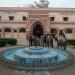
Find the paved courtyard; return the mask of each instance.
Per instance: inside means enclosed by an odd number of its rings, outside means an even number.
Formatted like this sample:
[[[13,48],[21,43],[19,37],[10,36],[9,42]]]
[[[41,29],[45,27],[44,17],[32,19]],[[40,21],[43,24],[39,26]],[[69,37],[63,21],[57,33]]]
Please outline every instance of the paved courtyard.
[[[21,71],[15,70],[4,65],[0,64],[0,75],[75,75],[75,49],[70,47],[68,47],[67,50],[71,52],[74,56],[73,63],[69,65],[59,69],[46,71],[34,71],[36,72],[30,71],[31,72],[25,71]],[[11,47],[3,47],[5,48],[0,48],[0,51],[2,51]]]

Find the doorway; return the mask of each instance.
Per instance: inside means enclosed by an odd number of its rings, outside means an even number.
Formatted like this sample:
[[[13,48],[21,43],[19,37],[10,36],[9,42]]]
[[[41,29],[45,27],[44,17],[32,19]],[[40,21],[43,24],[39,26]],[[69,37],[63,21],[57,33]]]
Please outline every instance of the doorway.
[[[40,39],[41,35],[43,35],[43,29],[41,25],[39,24],[38,24],[34,26],[33,29],[33,36],[38,37],[39,37]]]

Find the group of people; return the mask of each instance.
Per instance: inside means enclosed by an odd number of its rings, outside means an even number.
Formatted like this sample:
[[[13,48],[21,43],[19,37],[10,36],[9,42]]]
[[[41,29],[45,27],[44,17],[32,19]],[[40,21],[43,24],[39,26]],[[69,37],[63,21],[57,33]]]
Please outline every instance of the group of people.
[[[44,46],[56,48],[61,48],[65,50],[66,50],[67,43],[67,39],[63,33],[63,35],[59,35],[59,38],[58,38],[55,36],[53,36],[49,34],[45,35],[40,36],[40,38],[35,36],[30,35],[28,36],[29,46]]]

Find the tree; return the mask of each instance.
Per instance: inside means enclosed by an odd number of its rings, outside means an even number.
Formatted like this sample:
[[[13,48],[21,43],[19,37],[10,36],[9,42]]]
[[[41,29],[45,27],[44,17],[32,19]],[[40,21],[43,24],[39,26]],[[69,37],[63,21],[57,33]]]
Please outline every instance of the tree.
[[[31,7],[43,8],[47,8],[49,5],[49,1],[47,0],[39,0],[39,2],[35,1],[34,2],[35,5],[32,5],[31,3]]]

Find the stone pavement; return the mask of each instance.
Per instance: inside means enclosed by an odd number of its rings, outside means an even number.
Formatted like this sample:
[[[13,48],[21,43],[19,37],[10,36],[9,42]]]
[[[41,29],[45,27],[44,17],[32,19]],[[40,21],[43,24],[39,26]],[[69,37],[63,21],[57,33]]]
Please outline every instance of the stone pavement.
[[[70,47],[68,47],[67,50],[71,52],[74,56],[73,63],[62,68],[54,70],[44,71],[34,71],[36,72],[30,71],[21,71],[15,70],[4,65],[0,64],[0,75],[75,75],[75,49]],[[11,48],[12,47],[3,47],[5,48],[0,48],[0,51],[2,51],[6,49]]]
[[[18,40],[17,44],[20,45],[28,45],[29,42],[25,39],[18,39]]]

